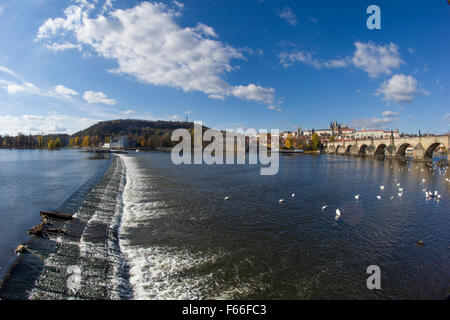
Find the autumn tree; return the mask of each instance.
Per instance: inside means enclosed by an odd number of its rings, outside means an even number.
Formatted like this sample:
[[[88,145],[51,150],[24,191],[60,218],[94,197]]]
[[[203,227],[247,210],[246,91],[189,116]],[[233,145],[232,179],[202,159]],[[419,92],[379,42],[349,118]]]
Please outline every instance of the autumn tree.
[[[90,137],[88,136],[86,136],[83,138],[82,147],[88,147],[90,144]]]
[[[312,147],[314,150],[318,150],[319,149],[320,139],[317,133],[315,132],[312,136]]]
[[[54,148],[61,148],[62,146],[62,142],[59,137],[54,141]]]
[[[50,137],[47,142],[48,149],[54,149],[55,147],[55,142],[52,137]]]
[[[285,141],[284,145],[285,149],[291,149],[292,147],[292,135],[290,134],[289,133]]]

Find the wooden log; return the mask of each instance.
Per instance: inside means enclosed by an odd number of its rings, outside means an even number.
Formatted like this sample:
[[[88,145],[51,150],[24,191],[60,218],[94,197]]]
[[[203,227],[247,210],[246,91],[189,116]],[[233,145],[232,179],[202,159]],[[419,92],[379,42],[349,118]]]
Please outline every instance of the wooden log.
[[[36,226],[29,230],[28,231],[27,233],[30,235],[43,236],[44,230],[44,225],[45,224],[41,223],[40,224]]]
[[[64,220],[72,220],[72,215],[57,212],[41,211],[40,210],[40,214],[44,217],[46,216],[47,217],[55,219]]]

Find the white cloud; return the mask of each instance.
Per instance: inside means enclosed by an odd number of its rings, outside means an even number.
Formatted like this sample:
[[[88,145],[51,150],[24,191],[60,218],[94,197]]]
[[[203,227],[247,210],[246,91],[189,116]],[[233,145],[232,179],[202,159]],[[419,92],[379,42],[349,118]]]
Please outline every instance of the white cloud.
[[[408,52],[411,54],[415,53],[414,52],[414,49],[412,48],[408,48]]]
[[[70,49],[78,49],[80,52],[82,49],[81,45],[68,42],[63,42],[65,43],[57,43],[47,44],[46,47],[51,50],[56,52]]]
[[[353,120],[353,126],[358,129],[385,129],[389,128],[385,125],[395,122],[399,120],[398,118],[386,117],[381,118],[377,118],[373,117],[375,118],[365,119],[357,119]]]
[[[126,115],[136,114],[135,113],[135,111],[131,110],[126,110],[122,112]]]
[[[188,110],[184,111],[185,116],[186,115],[188,115],[192,114],[193,111],[191,110]]]
[[[210,94],[208,97],[215,100],[222,100],[222,101],[226,99],[227,98],[223,95],[217,94]]]
[[[0,72],[2,72],[8,74],[13,77],[22,81],[22,79],[17,73],[10,69],[4,66],[0,65]]]
[[[333,59],[326,61],[321,61],[314,57],[311,53],[304,51],[295,50],[291,52],[283,52],[278,55],[280,62],[284,67],[290,67],[293,63],[297,62],[301,62],[311,66],[319,70],[323,68],[343,68],[348,66],[348,59]]]
[[[116,100],[112,99],[110,99],[102,92],[86,91],[83,96],[83,97],[86,101],[86,102],[90,104],[99,103],[110,105],[112,105],[116,104]]]
[[[450,122],[450,113],[448,113],[444,115],[443,120],[443,121],[448,122]]]
[[[13,95],[21,92],[34,93],[38,94],[39,93],[39,89],[31,83],[26,82],[22,84],[20,84],[12,83],[7,85],[4,87],[6,90],[8,94]]]
[[[398,116],[399,114],[398,112],[394,112],[389,110],[387,110],[383,112],[382,115],[384,117]]]
[[[0,116],[0,134],[3,135],[9,134],[10,135],[15,135],[19,132],[25,134],[39,134],[66,133],[70,134],[90,126],[98,122],[98,119],[80,118],[57,114],[52,114],[48,115],[24,115],[20,116],[6,115]]]
[[[353,56],[344,58],[326,60],[322,60],[314,57],[314,56],[311,52],[295,50],[291,52],[283,52],[278,55],[281,64],[286,68],[296,62],[301,62],[314,67],[317,69],[328,68],[344,68],[352,65],[367,72],[370,77],[376,77],[383,74],[391,74],[393,69],[397,68],[404,63],[399,54],[398,46],[392,43],[385,46],[376,44],[371,42],[365,43],[359,42],[355,42],[356,49]]]
[[[279,112],[282,112],[282,109],[273,105],[271,105],[267,107],[267,109]]]
[[[79,93],[74,90],[66,87],[62,85],[58,85],[54,87],[54,92],[58,94],[67,98],[78,95],[78,94]]]
[[[181,116],[177,115],[173,115],[169,116],[169,119],[174,120],[180,119],[178,118]]]
[[[143,2],[127,10],[106,8],[107,12],[93,14],[94,5],[83,1],[64,9],[65,18],[48,19],[39,29],[37,39],[50,41],[49,46],[62,49],[66,42],[58,43],[53,40],[73,36],[76,41],[75,45],[93,49],[98,55],[116,61],[119,66],[110,72],[131,75],[140,81],[158,86],[165,86],[180,89],[186,92],[198,91],[206,94],[212,99],[222,99],[233,94],[235,87],[226,82],[222,76],[234,70],[230,62],[234,59],[244,59],[241,50],[232,47],[219,41],[214,29],[204,24],[200,23],[193,27],[181,27],[176,20],[181,14],[182,5],[175,3],[172,7],[166,4],[155,2]]]
[[[376,77],[383,74],[391,74],[393,69],[399,68],[401,64],[404,63],[399,54],[398,46],[392,43],[385,46],[376,44],[372,42],[365,43],[359,42],[354,43],[356,50],[352,58],[352,62],[354,66],[367,72],[370,77]]]
[[[294,12],[290,7],[285,7],[279,15],[279,17],[283,19],[289,24],[293,26],[295,26],[298,24],[298,20],[295,13]]]
[[[273,102],[274,98],[274,94],[275,90],[272,88],[265,88],[252,84],[247,85],[249,86],[237,86],[233,89],[232,94],[237,97],[248,100],[252,100],[269,104]]]
[[[176,6],[181,9],[184,8],[184,4],[178,1],[175,0],[173,1]]]
[[[422,92],[427,94],[427,92],[418,88],[418,83],[416,79],[409,75],[407,76],[403,74],[395,74],[392,78],[382,83],[380,87],[377,91],[377,94],[383,94],[385,100],[392,100],[399,103],[410,103],[414,101],[414,96]]]

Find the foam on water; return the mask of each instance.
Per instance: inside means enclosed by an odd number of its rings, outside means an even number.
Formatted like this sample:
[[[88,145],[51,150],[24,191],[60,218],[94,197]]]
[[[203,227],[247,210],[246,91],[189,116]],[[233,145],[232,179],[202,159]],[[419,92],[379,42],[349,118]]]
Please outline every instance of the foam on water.
[[[154,219],[171,213],[164,210],[165,204],[155,198],[154,186],[151,182],[151,177],[139,168],[134,158],[121,155],[126,171],[126,184],[123,195],[124,207],[119,239],[120,247],[129,264],[130,282],[133,288],[135,299],[200,299],[205,297],[213,284],[212,274],[195,275],[190,271],[202,265],[215,262],[218,257],[216,254],[200,252],[193,253],[188,250],[174,247],[134,245],[132,239],[133,231],[149,223]]]
[[[32,299],[83,299],[92,298],[117,299],[130,297],[131,291],[129,287],[127,266],[122,257],[118,243],[118,230],[122,213],[122,194],[125,182],[125,171],[120,160],[116,159],[100,182],[94,187],[74,216],[74,220],[64,227],[65,233],[51,239],[56,242],[56,250],[44,259],[44,268],[33,289],[28,296]],[[72,276],[69,271],[75,268],[81,272]],[[75,279],[77,283],[69,288],[70,281]]]

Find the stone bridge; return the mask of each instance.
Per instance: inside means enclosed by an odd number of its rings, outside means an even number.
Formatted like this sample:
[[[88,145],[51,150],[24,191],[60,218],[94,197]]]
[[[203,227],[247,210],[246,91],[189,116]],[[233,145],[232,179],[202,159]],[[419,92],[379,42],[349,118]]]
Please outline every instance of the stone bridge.
[[[330,154],[361,156],[373,156],[398,158],[405,157],[407,148],[411,147],[413,148],[412,157],[416,160],[424,160],[431,159],[436,148],[440,145],[444,145],[448,160],[450,160],[449,148],[450,142],[450,135],[445,135],[441,136],[433,136],[411,137],[382,139],[350,140],[330,142],[326,145],[325,151]]]

